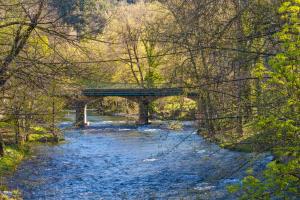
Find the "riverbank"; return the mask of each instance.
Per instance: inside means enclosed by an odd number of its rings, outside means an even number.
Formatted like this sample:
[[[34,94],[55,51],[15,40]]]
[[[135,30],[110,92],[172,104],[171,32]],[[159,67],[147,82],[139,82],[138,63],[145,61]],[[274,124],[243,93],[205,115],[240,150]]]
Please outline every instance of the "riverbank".
[[[4,178],[12,174],[18,167],[21,162],[29,156],[30,156],[30,150],[33,145],[44,143],[57,143],[56,141],[58,140],[60,142],[64,140],[62,138],[56,139],[58,138],[56,137],[51,134],[47,133],[42,133],[44,134],[30,134],[28,138],[28,141],[20,146],[14,145],[6,145],[4,149],[4,156],[0,158],[0,200],[17,200],[22,199],[20,194],[19,191],[15,190],[13,191],[9,191],[9,188],[6,186]]]
[[[0,159],[0,199],[7,200],[17,200],[22,199],[19,191],[15,190],[13,191],[9,191],[9,190],[5,184],[5,182],[4,177],[8,176],[14,172],[22,161],[24,159],[29,155],[29,145],[25,145],[21,147],[11,146],[5,147],[5,154],[6,155],[1,158]]]
[[[5,147],[5,154],[4,156],[0,158],[0,175],[1,179],[5,176],[8,175],[14,171],[20,163],[29,153],[29,146],[27,145],[25,145],[21,147],[13,146],[9,146]],[[2,186],[3,180],[1,180],[0,184],[0,189],[3,190],[3,184]]]
[[[237,134],[235,129],[223,132],[216,133],[213,137],[209,135],[204,131],[198,131],[198,134],[208,141],[212,142],[222,148],[237,152],[254,153],[271,153],[273,157],[273,160],[275,160],[279,163],[286,163],[291,160],[295,159],[299,152],[299,147],[300,145],[298,136],[294,136],[294,138],[288,138],[284,139],[276,134],[272,131],[268,130],[264,130],[263,132],[259,132],[256,128],[254,124],[246,124],[243,128],[243,135],[241,136]]]
[[[29,155],[30,149],[29,145],[25,144],[20,147],[14,146],[6,146],[4,150],[5,154],[4,156],[0,158],[0,199],[7,200],[17,200],[22,199],[19,191],[17,190],[9,191],[9,190],[5,183],[4,177],[6,177],[12,174],[17,168],[22,161]]]
[[[20,146],[14,145],[6,145],[4,149],[5,153],[4,157],[0,157],[0,177],[2,177],[7,174],[14,171],[17,167],[20,162],[30,154],[30,150],[31,146],[35,144],[48,143],[56,143],[57,139],[60,142],[64,140],[62,138],[58,138],[54,136],[51,134],[30,134],[28,138],[28,141]]]
[[[253,153],[253,152],[258,153],[269,152],[272,148],[274,145],[274,140],[271,139],[269,134],[267,133],[261,133],[257,131],[255,131],[255,129],[252,124],[246,124],[243,128],[243,135],[241,136],[237,134],[235,129],[233,129],[225,131],[216,132],[213,136],[208,135],[208,132],[199,130],[198,133],[200,135],[207,140],[214,143],[218,145],[222,148],[227,149],[234,151],[240,152]]]

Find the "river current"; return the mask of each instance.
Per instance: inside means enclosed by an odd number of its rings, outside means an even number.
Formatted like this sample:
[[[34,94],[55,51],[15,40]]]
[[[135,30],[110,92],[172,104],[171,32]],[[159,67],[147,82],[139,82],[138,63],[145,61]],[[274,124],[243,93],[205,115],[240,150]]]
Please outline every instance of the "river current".
[[[11,188],[20,190],[25,200],[37,200],[41,199],[54,200],[62,200],[139,199],[232,199],[236,198],[226,192],[226,186],[235,183],[239,183],[248,167],[252,167],[259,173],[272,158],[269,154],[254,154],[235,152],[219,148],[217,145],[207,142],[197,134],[192,122],[185,122],[182,130],[178,131],[170,130],[167,125],[168,122],[156,122],[151,125],[143,126],[138,126],[122,117],[106,117],[94,115],[90,113],[88,119],[90,123],[89,127],[82,129],[71,128],[71,122],[65,122],[60,125],[64,130],[66,142],[60,145],[42,145],[34,147],[32,157],[23,162],[13,176],[8,179],[8,184]],[[75,116],[69,115],[70,119]]]

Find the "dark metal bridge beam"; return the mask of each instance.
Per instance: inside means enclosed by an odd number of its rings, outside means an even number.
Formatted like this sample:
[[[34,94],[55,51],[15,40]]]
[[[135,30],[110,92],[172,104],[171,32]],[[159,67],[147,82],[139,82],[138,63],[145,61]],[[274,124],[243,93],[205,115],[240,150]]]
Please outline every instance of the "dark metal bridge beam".
[[[95,97],[96,96],[103,96],[101,97],[108,96],[118,96],[122,97],[122,96],[126,97],[133,96],[139,97],[137,96],[162,96],[160,97],[169,96],[176,96],[181,95],[185,92],[181,89],[177,88],[162,88],[158,89],[156,88],[152,88],[150,89],[85,89],[82,91],[82,95],[87,96],[91,96]]]

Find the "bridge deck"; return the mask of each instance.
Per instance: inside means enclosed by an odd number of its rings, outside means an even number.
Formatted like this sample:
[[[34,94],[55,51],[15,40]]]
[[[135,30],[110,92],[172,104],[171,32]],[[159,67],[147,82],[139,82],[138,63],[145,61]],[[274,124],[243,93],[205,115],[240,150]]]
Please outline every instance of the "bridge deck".
[[[149,96],[154,96],[161,97],[172,96],[176,96],[183,95],[184,93],[183,89],[179,88],[152,88],[148,89],[85,89],[82,91],[82,95],[86,96],[95,97],[115,96],[123,97],[130,97]]]

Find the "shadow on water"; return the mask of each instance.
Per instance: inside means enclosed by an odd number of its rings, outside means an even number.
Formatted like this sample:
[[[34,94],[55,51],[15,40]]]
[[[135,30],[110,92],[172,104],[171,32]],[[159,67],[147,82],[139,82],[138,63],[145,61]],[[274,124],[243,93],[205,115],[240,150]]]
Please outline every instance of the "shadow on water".
[[[61,127],[65,129],[65,135],[67,143],[57,146],[38,146],[33,149],[33,156],[21,165],[13,177],[9,178],[9,185],[13,188],[18,188],[22,191],[25,198],[29,200],[46,199],[54,200],[63,199],[81,200],[86,199],[208,199],[234,199],[226,191],[226,185],[233,183],[238,183],[245,174],[246,167],[253,166],[257,171],[261,171],[268,162],[272,159],[270,155],[264,154],[256,155],[229,151],[207,142],[197,135],[191,123],[185,123],[183,130],[177,131],[169,130],[165,121],[146,126],[136,126],[133,121],[128,120],[123,117],[102,117],[94,115],[89,115],[90,127],[82,129],[70,129],[71,122],[62,122]],[[75,116],[69,115],[70,119]]]

